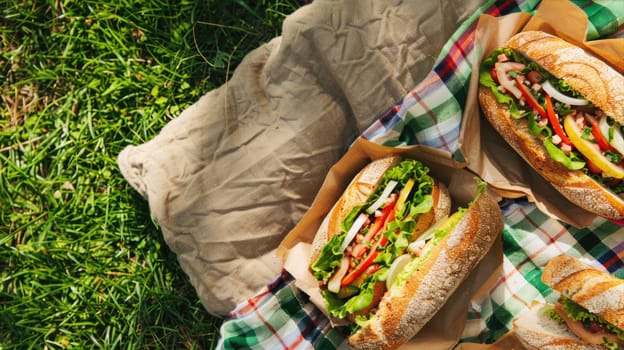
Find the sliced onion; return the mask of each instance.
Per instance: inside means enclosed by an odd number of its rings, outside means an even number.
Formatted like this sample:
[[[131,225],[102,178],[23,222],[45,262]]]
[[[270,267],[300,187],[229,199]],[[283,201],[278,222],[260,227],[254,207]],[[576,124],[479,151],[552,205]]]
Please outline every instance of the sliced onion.
[[[386,285],[387,289],[390,289],[392,285],[401,272],[404,268],[412,259],[409,254],[403,254],[395,259],[389,268],[386,280]]]
[[[525,65],[520,63],[514,62],[496,62],[495,65],[495,70],[499,81],[502,87],[507,91],[512,94],[518,99],[522,98],[522,94],[518,87],[516,87],[513,79],[508,76],[510,71],[520,71],[524,69]]]
[[[327,289],[332,292],[337,294],[340,291],[342,278],[346,275],[349,267],[349,258],[345,256],[341,261],[341,264],[338,269],[330,279],[328,282]]]
[[[346,235],[340,247],[340,252],[344,252],[354,238],[361,229],[365,222],[367,221],[368,217],[364,214],[360,214],[354,221],[352,225]]]
[[[387,184],[386,188],[384,190],[377,200],[368,208],[367,207],[366,211],[368,214],[372,214],[383,205],[396,186],[397,186],[398,182],[393,180],[390,180]]]
[[[624,154],[624,137],[619,127],[615,126],[611,127],[608,123],[607,118],[608,117],[604,116],[599,119],[599,126],[602,133],[608,140],[611,146],[612,146],[622,154]],[[610,128],[614,128],[613,129],[612,139],[610,136]]]
[[[560,92],[547,80],[542,83],[543,90],[547,93],[553,98],[565,104],[574,105],[576,106],[587,105],[588,101],[584,99],[571,97],[564,94]]]

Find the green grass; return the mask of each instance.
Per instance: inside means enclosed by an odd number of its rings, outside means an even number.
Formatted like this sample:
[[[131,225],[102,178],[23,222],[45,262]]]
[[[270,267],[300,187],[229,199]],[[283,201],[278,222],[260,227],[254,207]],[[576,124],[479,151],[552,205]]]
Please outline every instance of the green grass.
[[[116,157],[126,145],[143,143],[156,135],[166,123],[208,91],[224,83],[246,53],[280,33],[282,19],[303,3],[295,0],[262,0],[255,2],[236,0],[173,1],[151,0],[114,0],[107,2],[91,0],[4,0],[0,6],[0,74],[2,93],[0,112],[0,349],[124,348],[209,349],[215,346],[221,321],[207,314],[151,217],[147,203],[125,181],[117,168]]]

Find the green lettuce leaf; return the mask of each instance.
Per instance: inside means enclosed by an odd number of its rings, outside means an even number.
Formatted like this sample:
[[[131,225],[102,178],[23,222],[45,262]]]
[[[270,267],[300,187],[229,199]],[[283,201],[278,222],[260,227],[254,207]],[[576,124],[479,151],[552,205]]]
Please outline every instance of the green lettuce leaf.
[[[552,143],[551,138],[546,138],[542,141],[550,157],[556,161],[564,165],[567,169],[572,170],[579,170],[584,168],[587,163],[574,152],[570,152],[570,154],[567,154],[564,152],[557,146]]]
[[[374,275],[369,276],[362,285],[359,292],[346,300],[340,298],[335,294],[324,289],[321,293],[325,300],[327,308],[331,315],[340,318],[345,318],[348,314],[352,314],[364,309],[369,306],[373,299],[374,293],[374,287],[377,280]]]
[[[336,268],[340,266],[342,258],[344,257],[344,253],[339,250],[340,247],[347,233],[341,233],[333,236],[330,240],[322,249],[316,261],[311,264],[311,268],[314,278],[320,281],[327,281],[332,275]]]

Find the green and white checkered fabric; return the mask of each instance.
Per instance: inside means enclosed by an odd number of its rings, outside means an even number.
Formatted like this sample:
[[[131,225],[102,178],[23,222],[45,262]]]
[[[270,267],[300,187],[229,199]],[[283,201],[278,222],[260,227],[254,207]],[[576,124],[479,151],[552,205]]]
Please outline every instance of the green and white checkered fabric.
[[[587,228],[577,229],[549,217],[525,200],[509,200],[501,204],[506,222],[502,236],[504,258],[503,265],[497,281],[483,299],[474,301],[467,316],[468,324],[463,341],[491,343],[510,330],[512,318],[534,300],[553,300],[555,296],[550,289],[541,282],[541,267],[554,256],[565,253],[578,257],[590,264],[624,278],[624,227],[600,218]],[[519,11],[532,12],[539,6],[540,0],[490,0],[462,25],[445,46],[429,75],[395,106],[391,108],[361,135],[368,140],[389,146],[421,144],[448,151],[459,163],[465,160],[458,147],[458,138],[472,67],[467,59],[474,48],[474,33],[478,16],[484,13],[499,16]],[[219,348],[230,349],[333,349],[346,347],[341,329],[330,328],[328,319],[294,285],[293,278],[284,271],[259,294],[234,309],[222,326]],[[587,36],[590,40],[613,35],[624,22],[624,0],[571,0],[588,15],[590,26]]]
[[[505,225],[502,237],[504,255],[502,270],[498,280],[484,299],[473,303],[468,318],[472,334],[466,334],[464,340],[482,343],[491,343],[510,330],[513,317],[523,310],[535,300],[554,302],[558,296],[552,290],[541,282],[541,268],[552,258],[563,253],[577,257],[592,265],[624,278],[624,228],[605,219],[598,218],[588,227],[580,229],[562,223],[545,215],[532,204],[525,201],[514,201],[507,204],[503,209]]]

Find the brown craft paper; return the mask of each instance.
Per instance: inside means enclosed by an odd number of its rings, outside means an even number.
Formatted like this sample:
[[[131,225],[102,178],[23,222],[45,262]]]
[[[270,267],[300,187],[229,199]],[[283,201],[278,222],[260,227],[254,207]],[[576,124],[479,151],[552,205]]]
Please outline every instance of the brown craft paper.
[[[526,163],[500,136],[481,115],[477,98],[478,80],[478,65],[492,50],[503,45],[513,34],[520,31],[539,30],[559,36],[584,48],[588,51],[608,62],[620,72],[624,71],[624,39],[607,39],[585,42],[588,23],[585,13],[577,6],[567,0],[543,0],[533,17],[523,13],[499,17],[484,15],[479,18],[476,34],[476,47],[473,68],[467,101],[464,112],[465,126],[462,130],[463,145],[462,149],[467,156],[470,169],[477,173],[502,195],[507,197],[524,196],[535,202],[539,209],[550,216],[578,227],[588,226],[597,216],[582,209],[570,202],[564,197]]]
[[[322,220],[354,176],[370,161],[393,153],[420,160],[431,168],[431,175],[448,185],[452,198],[454,211],[458,206],[464,206],[475,197],[476,189],[475,175],[464,169],[452,168],[438,162],[426,149],[418,146],[398,149],[380,146],[360,138],[330,171],[316,199],[300,222],[283,241],[277,252],[284,262],[285,269],[295,277],[297,287],[308,294],[315,305],[325,312],[325,307],[316,282],[308,269],[310,252],[310,244]],[[493,248],[450,298],[451,302],[446,304],[418,334],[401,349],[419,348],[425,343],[432,349],[448,349],[453,347],[461,336],[469,303],[473,295],[485,285],[494,283],[490,276],[496,275],[502,261],[502,245],[498,239]],[[333,319],[334,325],[340,325],[341,321]]]
[[[488,182],[490,191],[499,196],[513,198],[525,196],[534,201],[541,210],[554,217],[577,226],[585,226],[593,220],[596,216],[571,204],[522,160],[502,139],[481,116],[477,99],[478,77],[478,66],[484,56],[497,47],[502,46],[507,39],[521,30],[538,29],[561,36],[585,47],[596,55],[608,57],[608,61],[621,71],[624,62],[618,61],[616,57],[624,57],[624,40],[603,40],[584,44],[587,22],[584,12],[568,0],[543,0],[534,16],[524,13],[517,13],[501,17],[481,16],[478,22],[476,37],[476,49],[471,58],[473,68],[460,138],[460,147],[469,160],[467,169],[448,167],[448,156],[424,146],[413,146],[401,148],[387,148],[359,139],[330,170],[314,202],[295,228],[287,235],[278,248],[278,257],[282,259],[285,269],[294,276],[298,287],[310,296],[310,300],[324,311],[324,306],[317,286],[308,269],[311,242],[321,222],[354,176],[370,161],[391,153],[398,153],[408,157],[420,160],[432,168],[432,175],[448,184],[455,208],[459,205],[464,205],[474,197],[474,173]],[[502,247],[499,239],[483,260],[427,325],[407,344],[400,349],[425,348],[432,350],[453,348],[466,350],[489,349],[524,349],[511,332],[493,344],[457,343],[464,331],[466,311],[471,300],[478,300],[487,294],[497,279],[502,265]]]

